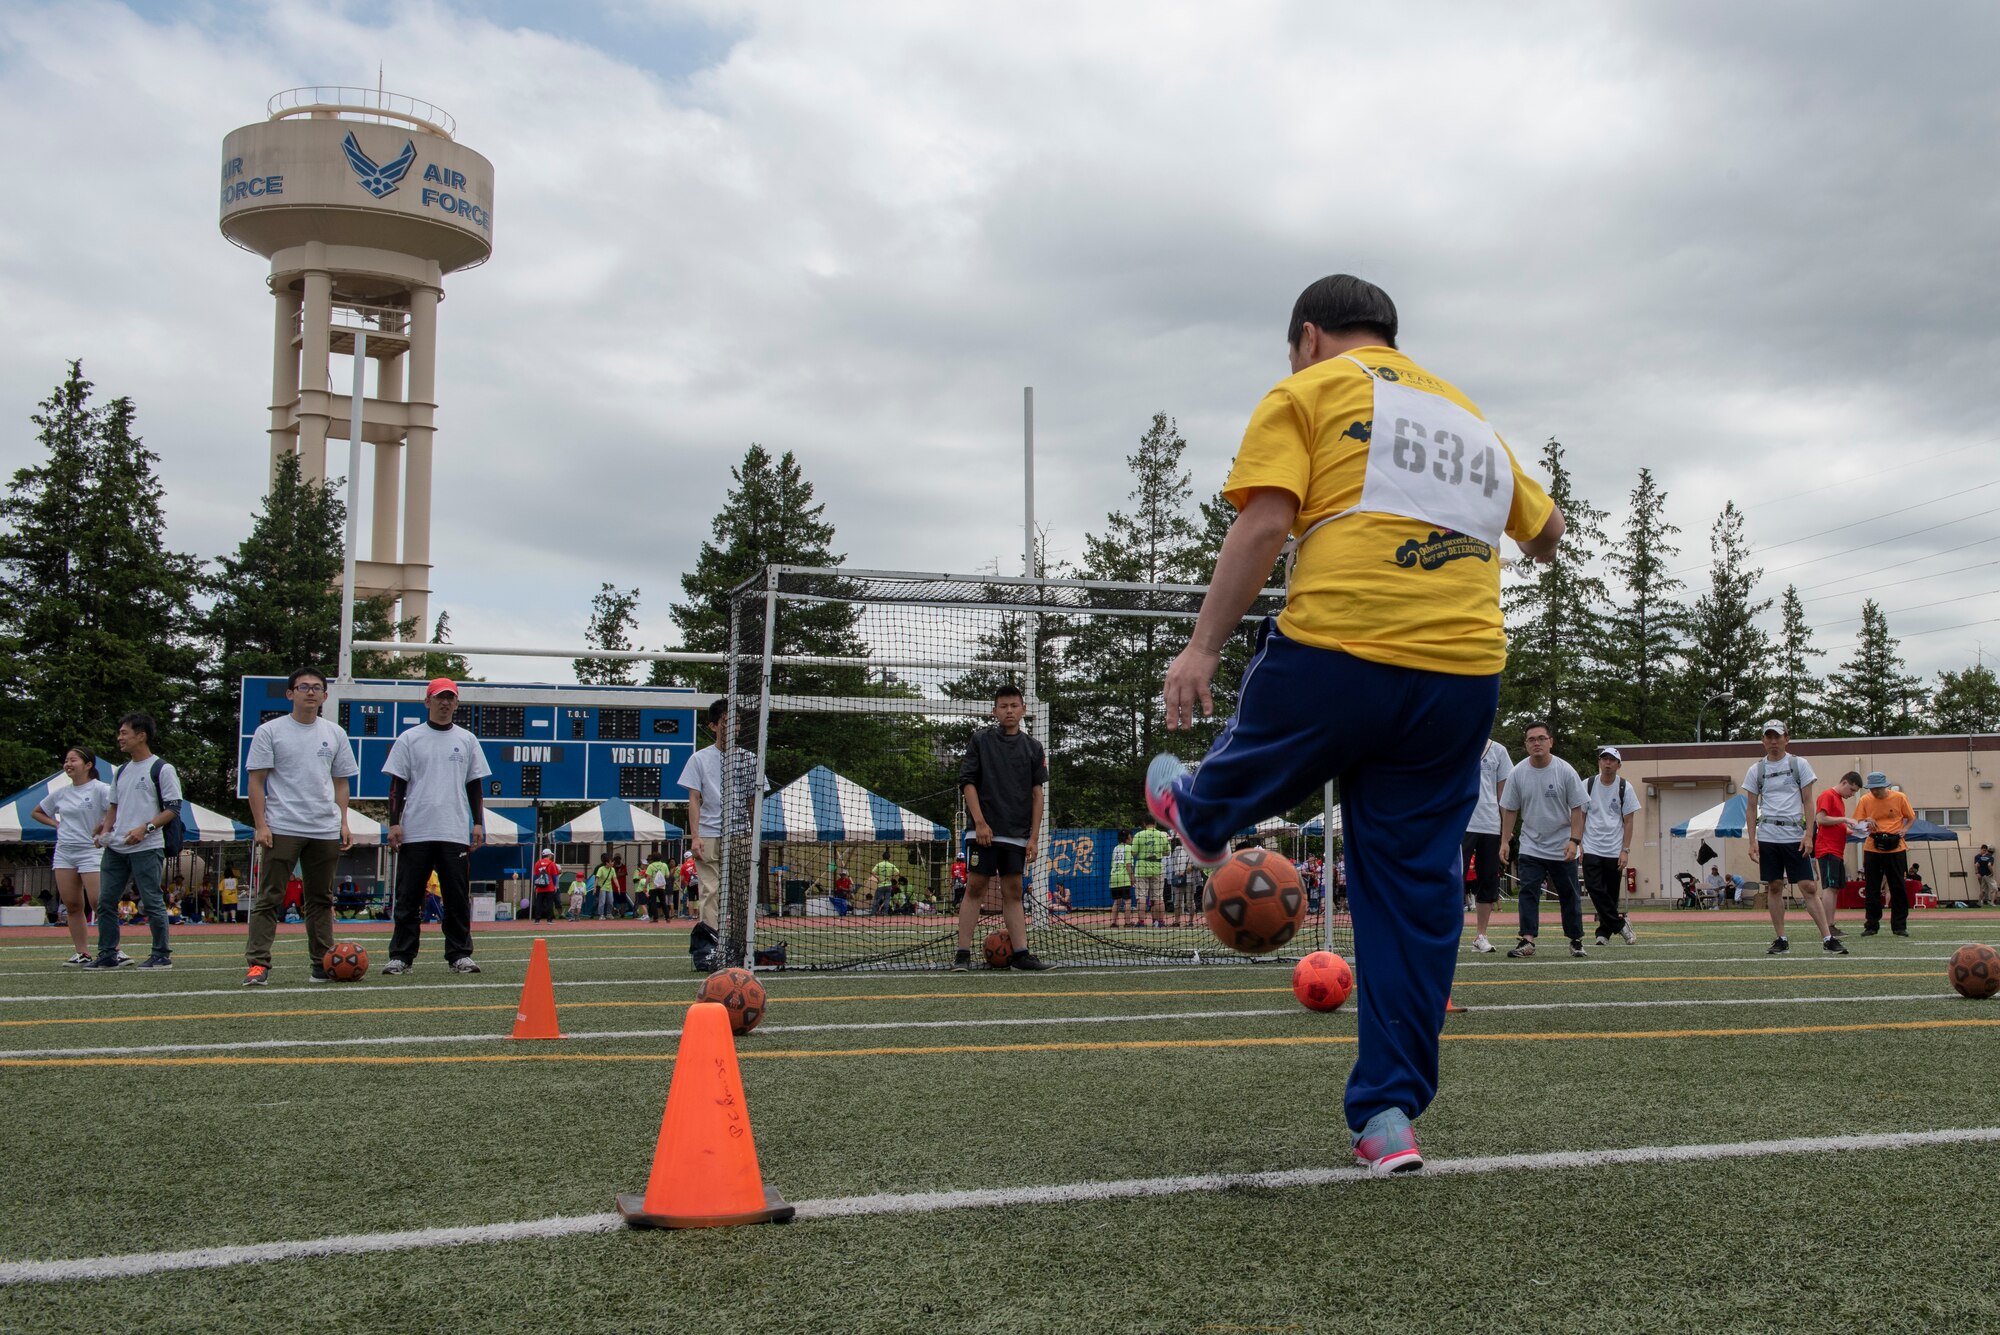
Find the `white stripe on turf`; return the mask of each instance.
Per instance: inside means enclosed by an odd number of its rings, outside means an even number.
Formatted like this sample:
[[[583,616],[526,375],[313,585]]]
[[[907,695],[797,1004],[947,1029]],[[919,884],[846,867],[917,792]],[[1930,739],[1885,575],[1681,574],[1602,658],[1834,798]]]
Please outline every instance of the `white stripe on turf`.
[[[1249,1189],[1270,1190],[1377,1182],[1387,1190],[1410,1190],[1409,1178],[1610,1167],[1666,1165],[1793,1154],[1879,1151],[2000,1142],[2000,1126],[1743,1142],[1655,1146],[1432,1160],[1396,1187],[1358,1167],[1311,1168],[1260,1173],[1216,1174],[1018,1187],[841,1197],[797,1202],[796,1217],[801,1221],[935,1212],[955,1209],[1064,1204]],[[0,1263],[0,1286],[130,1277],[267,1262],[612,1233],[624,1226],[619,1214],[607,1213],[508,1223],[328,1237],[319,1239],[61,1260]]]
[[[269,1050],[472,1043],[512,1043],[508,1033],[448,1035],[368,1036],[334,1039],[278,1039],[210,1043],[0,1050],[0,1060],[265,1051]],[[1303,1016],[1299,1007],[1283,1008],[1051,1017],[762,1025],[759,1034],[1022,1027]],[[1622,1009],[1704,1006],[1758,1006],[1891,1002],[1947,1002],[1951,999],[1938,993],[1879,995],[1515,1003],[1474,1006],[1481,1013],[1523,1011]],[[677,1028],[565,1032],[566,1041],[674,1038],[681,1033]]]

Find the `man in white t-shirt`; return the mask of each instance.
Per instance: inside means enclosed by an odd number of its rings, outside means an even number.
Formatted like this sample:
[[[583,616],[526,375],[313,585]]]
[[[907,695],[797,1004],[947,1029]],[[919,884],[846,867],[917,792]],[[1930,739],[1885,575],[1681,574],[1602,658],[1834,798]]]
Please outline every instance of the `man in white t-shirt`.
[[[1771,719],[1763,726],[1764,755],[1750,765],[1742,784],[1746,799],[1745,825],[1756,829],[1761,878],[1765,884],[1767,904],[1775,938],[1766,954],[1779,955],[1790,953],[1785,930],[1785,888],[1788,880],[1802,896],[1806,910],[1819,931],[1826,954],[1848,954],[1842,942],[1830,932],[1813,863],[1813,827],[1806,814],[1817,809],[1811,792],[1817,776],[1804,758],[1788,753],[1788,729],[1783,720]]]
[[[295,863],[300,869],[303,892],[300,912],[306,929],[310,982],[330,982],[323,960],[334,944],[334,878],[340,854],[352,845],[346,822],[350,781],[359,771],[345,731],[321,715],[328,687],[322,672],[305,667],[291,672],[286,691],[292,713],[261,724],[253,736],[246,763],[249,804],[262,863],[246,946],[246,987],[268,984],[272,947],[288,877]]]
[[[484,845],[481,781],[492,773],[474,734],[452,722],[458,703],[457,683],[447,677],[430,681],[426,691],[427,721],[398,735],[382,770],[391,780],[389,845],[398,854],[393,907],[394,927],[385,977],[410,972],[420,947],[422,907],[428,880],[436,874],[447,963],[454,972],[469,974],[481,972],[472,957],[470,889],[470,850]]]
[[[1503,857],[1518,817],[1522,832],[1517,862],[1520,939],[1508,958],[1529,958],[1535,954],[1541,892],[1548,883],[1558,895],[1562,925],[1574,958],[1585,958],[1576,858],[1580,850],[1584,823],[1584,785],[1572,766],[1552,754],[1552,732],[1547,724],[1536,720],[1525,729],[1526,758],[1512,769],[1500,798]]]
[[[707,725],[714,741],[691,756],[678,780],[688,793],[691,852],[697,868],[699,917],[690,934],[691,965],[696,972],[712,973],[719,965],[722,839],[748,836],[752,811],[756,810],[758,762],[755,752],[737,746],[728,699],[712,701],[707,712]],[[746,868],[738,868],[735,883],[747,889]],[[725,813],[725,785],[734,809]],[[747,844],[740,846],[747,861]]]
[[[1597,753],[1598,773],[1587,785],[1581,867],[1583,882],[1597,915],[1596,944],[1604,947],[1616,933],[1628,944],[1636,943],[1636,933],[1620,905],[1636,814],[1642,807],[1636,791],[1617,773],[1622,765],[1622,756],[1615,746],[1601,746]]]
[[[83,968],[112,970],[124,962],[120,941],[119,905],[129,887],[135,890],[150,927],[152,947],[148,958],[135,967],[170,971],[169,917],[160,884],[166,855],[165,828],[179,819],[183,795],[176,768],[152,752],[157,727],[150,714],[132,713],[121,719],[115,739],[128,760],[114,772],[111,802],[100,822],[96,840],[103,849],[99,872],[97,919],[99,937],[98,956]]]
[[[1481,759],[1479,796],[1462,842],[1462,859],[1470,864],[1473,872],[1472,891],[1475,902],[1477,933],[1472,948],[1479,953],[1490,953],[1495,949],[1487,936],[1493,910],[1500,896],[1502,849],[1499,799],[1513,765],[1505,746],[1490,738]]]

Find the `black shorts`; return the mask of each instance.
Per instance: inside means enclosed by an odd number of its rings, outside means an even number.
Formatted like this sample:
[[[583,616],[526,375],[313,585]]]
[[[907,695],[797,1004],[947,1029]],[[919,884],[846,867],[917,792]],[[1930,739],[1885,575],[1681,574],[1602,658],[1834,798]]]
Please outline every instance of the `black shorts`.
[[[1110,886],[1110,896],[1113,901],[1129,901],[1133,894],[1133,888],[1130,884],[1121,886],[1117,885]]]
[[[970,844],[967,850],[967,865],[969,874],[990,877],[1020,876],[1024,873],[1026,862],[1026,850],[1023,846],[997,842],[988,845]]]
[[[1498,833],[1467,832],[1462,839],[1462,860],[1470,863],[1475,873],[1474,878],[1468,885],[1478,903],[1493,904],[1499,902],[1501,886],[1500,859],[1500,839]]]
[[[1815,882],[1817,877],[1813,862],[1796,841],[1782,842],[1760,841],[1758,845],[1761,879],[1766,883],[1785,881],[1792,883]]]

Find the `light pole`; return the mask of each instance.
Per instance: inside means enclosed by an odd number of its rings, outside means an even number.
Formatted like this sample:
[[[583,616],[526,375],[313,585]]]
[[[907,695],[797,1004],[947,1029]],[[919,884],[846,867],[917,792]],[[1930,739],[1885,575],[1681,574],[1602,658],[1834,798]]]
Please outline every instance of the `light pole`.
[[[1725,691],[1706,699],[1698,710],[1695,734],[1695,740],[1698,745],[1703,739],[1702,734],[1702,722],[1708,704],[1721,701],[1734,703],[1735,698],[1732,692]]]

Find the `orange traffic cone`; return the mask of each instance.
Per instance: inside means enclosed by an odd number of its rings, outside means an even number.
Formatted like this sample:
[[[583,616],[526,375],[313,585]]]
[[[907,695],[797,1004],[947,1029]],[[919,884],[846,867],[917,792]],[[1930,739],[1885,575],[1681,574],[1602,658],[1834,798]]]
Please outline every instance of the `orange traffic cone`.
[[[1448,995],[1447,1000],[1446,1015],[1466,1013],[1467,1008],[1458,1007],[1453,999]]]
[[[762,1182],[727,1011],[720,1003],[696,1002],[687,1013],[649,1179],[644,1195],[617,1194],[616,1206],[629,1224],[640,1227],[693,1228],[790,1221],[795,1209]]]
[[[511,1037],[515,1039],[561,1039],[552,989],[552,980],[545,939],[538,938],[533,941],[531,957]]]

